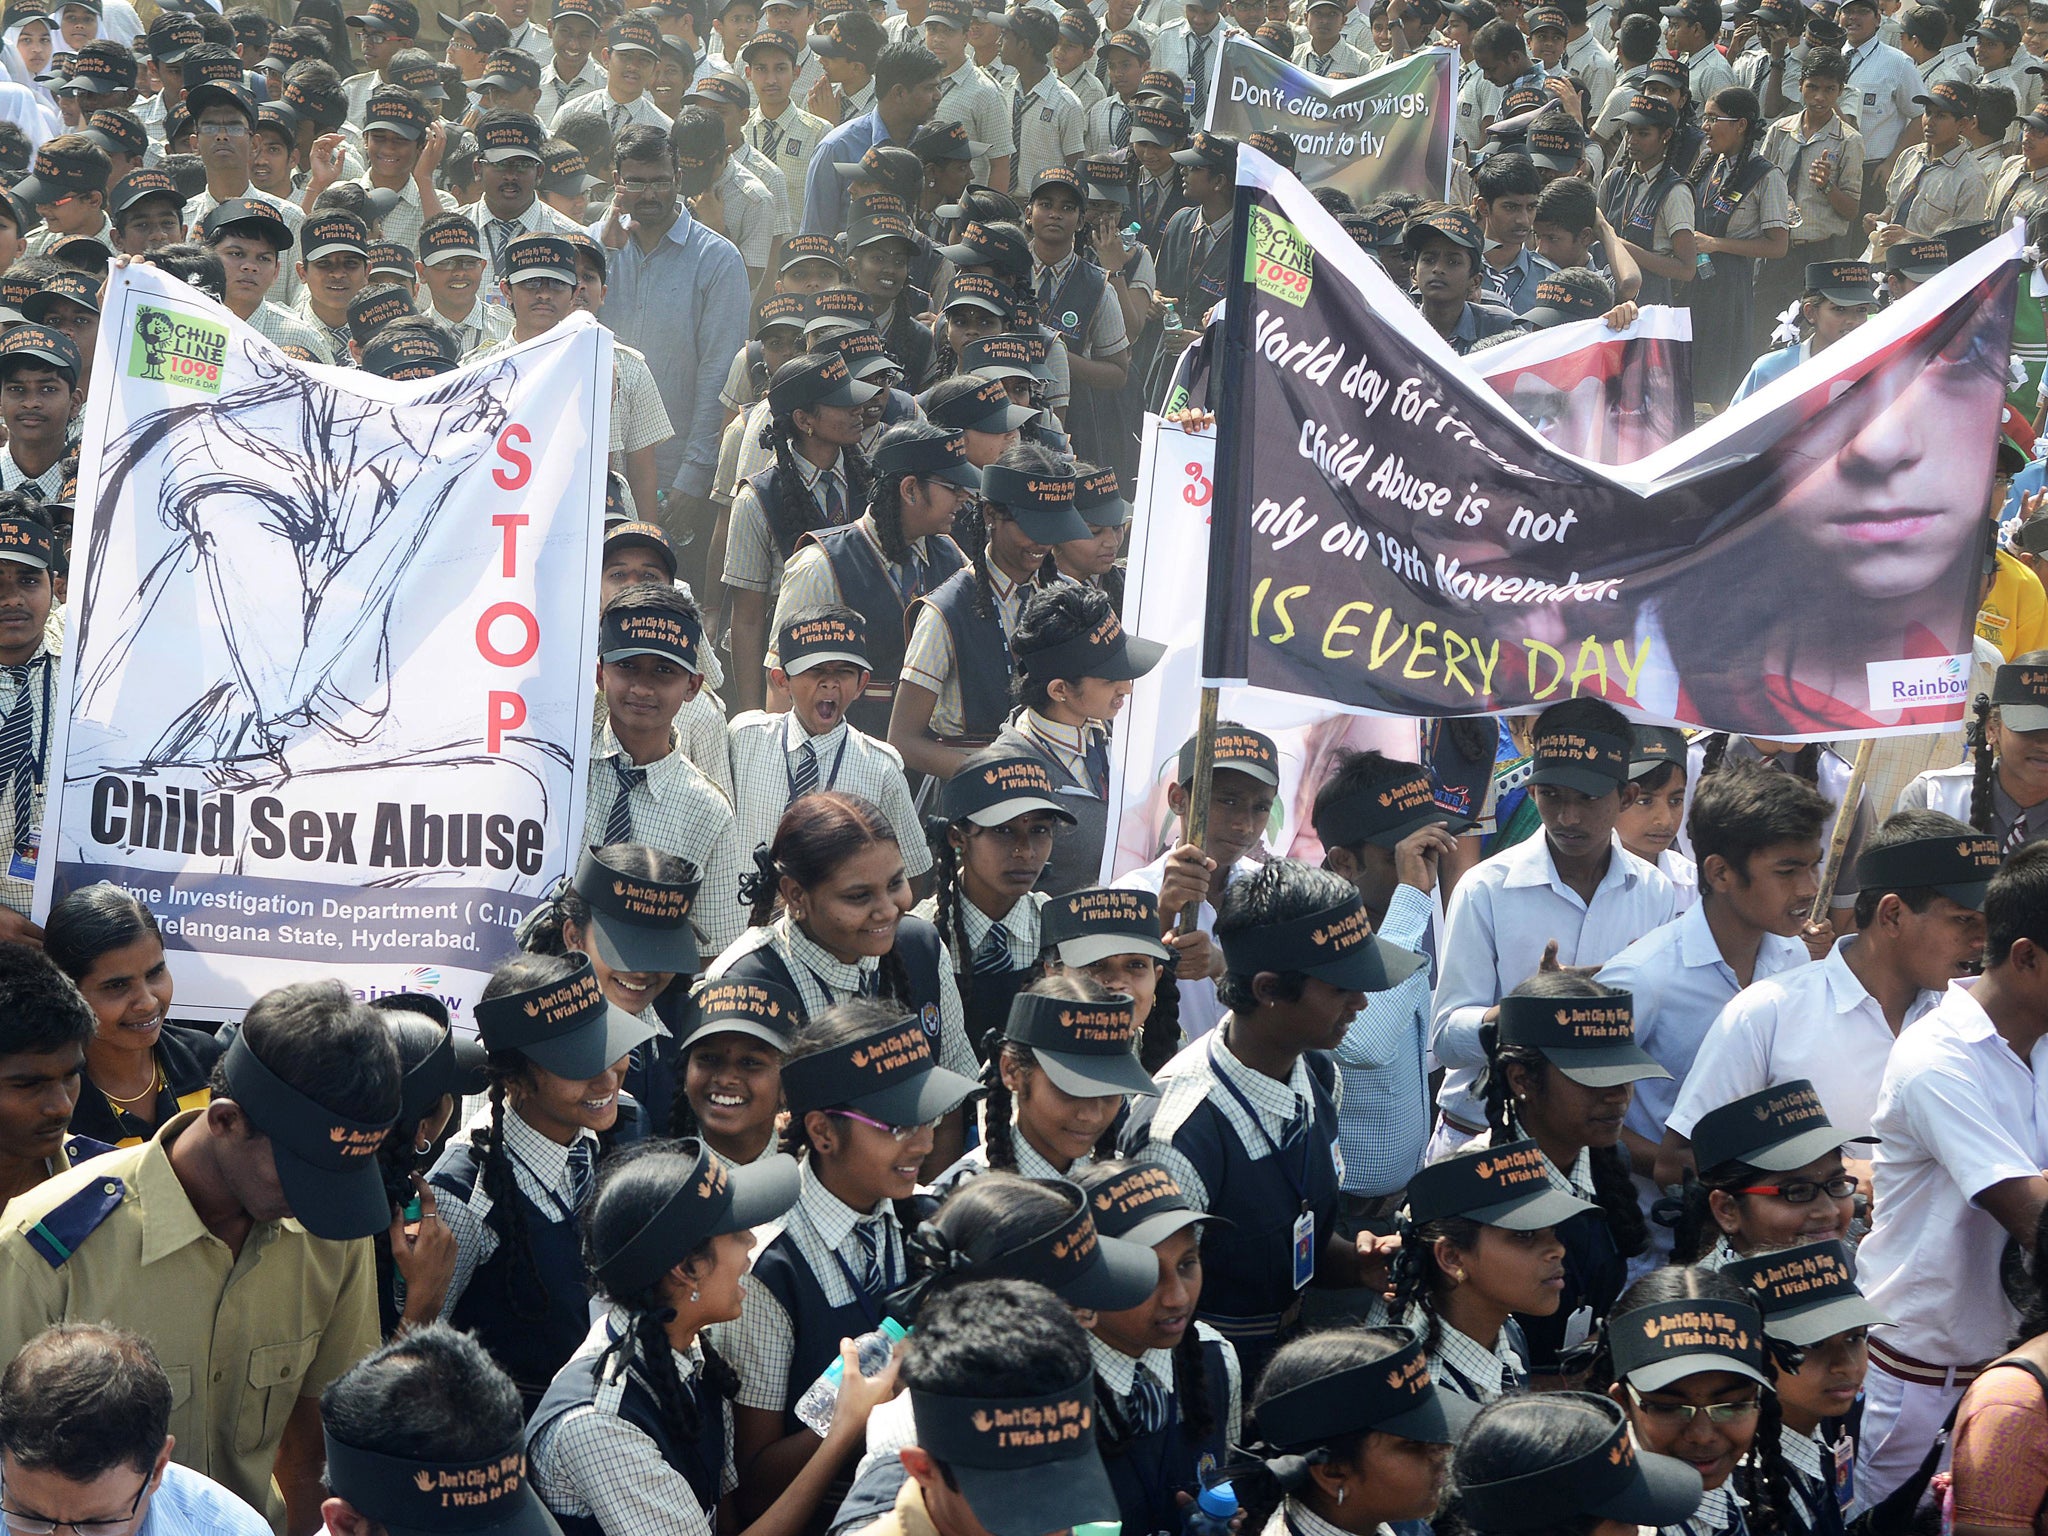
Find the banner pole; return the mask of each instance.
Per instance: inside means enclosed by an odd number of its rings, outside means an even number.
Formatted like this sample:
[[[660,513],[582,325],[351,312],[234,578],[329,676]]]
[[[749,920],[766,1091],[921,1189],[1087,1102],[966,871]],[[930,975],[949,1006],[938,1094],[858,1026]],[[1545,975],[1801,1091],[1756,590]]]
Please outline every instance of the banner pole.
[[[1866,737],[1859,744],[1830,841],[1817,894],[1809,915],[1809,921],[1821,921],[1827,916],[1872,762],[1875,738]]]
[[[1205,841],[1209,803],[1213,782],[1213,759],[1219,709],[1219,688],[1206,686],[1201,689],[1193,780],[1190,786],[1188,809],[1185,819],[1185,838],[1187,843],[1199,849]],[[1184,935],[1196,931],[1199,902],[1184,906],[1177,921],[1177,932]]]

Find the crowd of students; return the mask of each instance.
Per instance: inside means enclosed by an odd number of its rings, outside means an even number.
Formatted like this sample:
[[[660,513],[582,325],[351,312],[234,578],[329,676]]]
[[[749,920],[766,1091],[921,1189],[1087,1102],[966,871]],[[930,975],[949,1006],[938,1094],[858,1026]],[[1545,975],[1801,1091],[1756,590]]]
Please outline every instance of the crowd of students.
[[[1101,1522],[1171,1533],[1233,1486],[1246,1536],[1844,1532],[1889,1536],[1939,1506],[1971,1534],[2032,1526],[2048,1500],[2048,1327],[2034,1257],[2048,1202],[2048,1116],[2034,1062],[2048,1023],[2048,520],[2026,521],[1986,567],[1971,731],[1881,742],[1858,803],[1840,752],[1641,724],[1588,697],[1515,722],[1436,722],[1414,757],[1338,752],[1279,852],[1280,746],[1244,724],[1189,734],[1170,764],[1155,859],[1105,886],[1110,733],[1162,648],[1120,624],[1137,423],[1225,290],[1237,142],[1200,129],[1222,39],[1237,31],[1330,79],[1440,44],[1459,50],[1457,201],[1322,198],[1455,349],[1644,303],[1691,303],[1700,401],[1718,407],[1828,344],[2032,203],[2048,157],[2048,6],[1712,4],[1109,0],[1095,8],[579,0],[424,18],[410,0],[302,0],[293,18],[74,0],[6,15],[0,107],[0,842],[0,1520],[13,1532],[527,1533],[1036,1536]],[[72,891],[30,922],[79,441],[108,261],[143,258],[211,293],[293,357],[416,380],[589,314],[618,337],[584,852],[495,962],[467,1030],[433,997],[290,985],[218,1032],[180,1019],[157,915],[114,885]],[[1823,845],[1841,817],[1848,840],[1821,902]]]

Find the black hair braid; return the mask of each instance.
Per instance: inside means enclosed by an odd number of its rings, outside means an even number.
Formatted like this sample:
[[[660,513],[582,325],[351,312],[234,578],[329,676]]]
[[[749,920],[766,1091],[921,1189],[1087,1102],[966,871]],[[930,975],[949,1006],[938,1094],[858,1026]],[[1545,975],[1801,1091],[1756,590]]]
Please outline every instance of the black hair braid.
[[[1729,742],[1728,733],[1714,732],[1704,737],[1702,743],[1703,751],[1700,775],[1702,779],[1718,771],[1722,766]]]
[[[1049,588],[1061,582],[1055,554],[1049,549],[1041,559],[1033,580],[1034,584],[1041,588]]]
[[[736,1368],[716,1350],[708,1333],[700,1332],[697,1341],[702,1359],[701,1375],[712,1391],[725,1400],[734,1401],[742,1385]]]
[[[1263,1461],[1254,1463],[1233,1469],[1232,1482],[1243,1518],[1239,1531],[1263,1532],[1281,1506],[1289,1490]]]
[[[1821,747],[1818,743],[1808,743],[1801,748],[1793,758],[1791,770],[1795,776],[1817,787]]]
[[[777,1150],[785,1155],[799,1159],[813,1150],[806,1126],[806,1116],[790,1113],[783,1124],[778,1141]]]
[[[961,892],[958,853],[947,834],[932,839],[933,867],[934,924],[942,940],[951,950],[956,977],[964,977],[972,972],[972,948],[968,943],[964,911],[965,903]]]
[[[1438,1274],[1432,1243],[1415,1223],[1404,1219],[1400,1226],[1401,1245],[1390,1268],[1394,1289],[1390,1307],[1390,1317],[1404,1323],[1411,1307],[1420,1308],[1425,1320],[1421,1336],[1425,1355],[1434,1355],[1440,1342],[1442,1326],[1436,1307],[1433,1282]]]
[[[984,619],[996,619],[998,611],[989,571],[992,560],[992,532],[985,504],[977,500],[965,504],[955,521],[969,534],[969,547],[975,552],[972,566],[976,612]]]
[[[1723,1234],[1712,1213],[1711,1194],[1716,1191],[1730,1193],[1752,1184],[1762,1175],[1762,1170],[1741,1160],[1731,1160],[1709,1170],[1687,1173],[1682,1190],[1679,1216],[1674,1226],[1674,1263],[1694,1263],[1708,1253]]]
[[[1777,1391],[1778,1369],[1770,1348],[1765,1348],[1764,1370],[1772,1385],[1763,1393],[1757,1426],[1749,1453],[1737,1467],[1737,1476],[1746,1508],[1746,1523],[1751,1536],[1779,1536],[1790,1528],[1789,1512],[1793,1507],[1792,1485],[1782,1451],[1782,1410]]]
[[[1633,1258],[1643,1254],[1648,1244],[1648,1230],[1633,1182],[1626,1153],[1618,1146],[1590,1149],[1589,1162],[1595,1201],[1599,1206],[1618,1251],[1623,1258]]]
[[[505,1084],[510,1074],[494,1062],[490,1064],[489,1100],[490,1124],[477,1149],[482,1153],[481,1183],[492,1204],[493,1214],[502,1212],[502,1223],[496,1223],[500,1245],[510,1248],[516,1262],[516,1283],[509,1287],[509,1302],[515,1317],[532,1322],[545,1316],[545,1287],[531,1241],[523,1198],[517,1189],[514,1168],[504,1140]]]
[[[591,919],[587,904],[568,878],[563,878],[555,883],[543,901],[515,929],[515,940],[526,953],[558,957],[570,952],[564,931],[569,922],[586,927]]]
[[[1012,1120],[1013,1095],[1002,1077],[1002,1067],[1006,1053],[1021,1065],[1033,1059],[1028,1048],[1003,1042],[1000,1029],[990,1030],[990,1039],[980,1044],[985,1057],[980,1079],[985,1085],[983,1138],[986,1149],[987,1165],[991,1170],[1015,1172],[1017,1167]]]
[[[1993,829],[1995,758],[1991,742],[1990,717],[1992,708],[1988,695],[1981,693],[1976,696],[1969,736],[1972,755],[1973,774],[1967,820],[1976,831],[1990,833]]]
[[[798,539],[807,532],[826,525],[826,516],[801,474],[793,446],[795,429],[792,417],[773,417],[761,428],[760,443],[773,451],[776,469],[774,478],[758,482],[755,487],[780,557],[786,562],[794,553]]]
[[[1487,1060],[1484,1093],[1487,1122],[1496,1146],[1516,1138],[1516,1130],[1512,1123],[1510,1104],[1511,1093],[1506,1068],[1511,1063],[1520,1063],[1540,1072],[1544,1063],[1540,1055],[1526,1048],[1502,1047],[1499,1042],[1497,1024],[1488,1023],[1480,1025],[1479,1034],[1481,1046]]]
[[[751,856],[755,867],[740,879],[738,895],[749,904],[748,928],[758,928],[766,925],[772,920],[780,889],[781,870],[766,844],[759,844]]]
[[[1143,1028],[1139,1046],[1140,1065],[1154,1077],[1177,1054],[1180,1044],[1180,995],[1171,963],[1161,963],[1153,1005]]]
[[[877,976],[878,983],[877,996],[905,1007],[912,1006],[912,985],[907,966],[899,952],[893,948],[880,957]]]
[[[901,475],[884,478],[877,477],[869,499],[869,510],[885,561],[898,566],[907,563],[911,554],[909,541],[903,530],[902,507],[900,492]]]
[[[679,1080],[673,1097],[667,1134],[672,1140],[701,1139],[701,1127],[696,1114]],[[687,1072],[687,1054],[678,1065],[678,1075],[679,1079]]]
[[[661,1303],[658,1295],[643,1295],[631,1311],[631,1324],[607,1353],[638,1372],[653,1394],[663,1424],[677,1444],[693,1444],[702,1430],[702,1413],[695,1398],[682,1381],[667,1332],[667,1324],[675,1314]],[[609,1362],[600,1369],[610,1370]]]
[[[1173,1350],[1174,1387],[1178,1408],[1178,1417],[1186,1438],[1199,1442],[1209,1436],[1216,1427],[1209,1394],[1203,1344],[1192,1321]]]

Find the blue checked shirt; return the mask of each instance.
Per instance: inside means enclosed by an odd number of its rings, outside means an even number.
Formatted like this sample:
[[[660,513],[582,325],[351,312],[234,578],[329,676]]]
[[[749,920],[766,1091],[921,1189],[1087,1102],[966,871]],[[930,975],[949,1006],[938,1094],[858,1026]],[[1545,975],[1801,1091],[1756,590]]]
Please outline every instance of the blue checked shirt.
[[[1421,1163],[1434,1121],[1428,1091],[1431,996],[1430,969],[1427,965],[1388,991],[1369,994],[1335,1053],[1343,1088],[1338,1118],[1338,1141],[1342,1156],[1342,1190],[1351,1195],[1378,1196],[1401,1191]],[[1393,945],[1422,954],[1435,901],[1430,895],[1405,884],[1396,887],[1377,935]]]

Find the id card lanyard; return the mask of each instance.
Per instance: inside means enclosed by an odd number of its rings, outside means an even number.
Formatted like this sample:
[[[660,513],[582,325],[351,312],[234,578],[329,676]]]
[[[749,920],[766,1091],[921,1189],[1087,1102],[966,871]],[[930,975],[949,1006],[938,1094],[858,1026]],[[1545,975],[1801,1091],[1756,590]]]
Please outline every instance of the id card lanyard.
[[[1213,1042],[1209,1052],[1212,1074],[1244,1111],[1266,1145],[1271,1156],[1299,1202],[1299,1211],[1293,1227],[1293,1288],[1298,1291],[1310,1284],[1315,1270],[1315,1220],[1308,1196],[1310,1161],[1313,1143],[1313,1106],[1309,1110],[1301,1139],[1300,1171],[1297,1177],[1285,1166],[1283,1145],[1273,1139],[1248,1098],[1229,1078],[1215,1060],[1215,1050]]]

